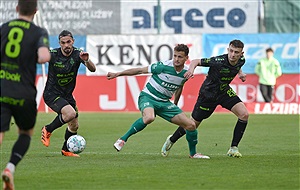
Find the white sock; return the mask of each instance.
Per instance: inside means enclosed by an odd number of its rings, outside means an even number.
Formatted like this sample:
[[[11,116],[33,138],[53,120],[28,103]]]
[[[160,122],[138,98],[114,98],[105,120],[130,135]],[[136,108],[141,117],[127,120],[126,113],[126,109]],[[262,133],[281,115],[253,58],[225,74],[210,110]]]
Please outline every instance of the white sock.
[[[9,169],[12,174],[15,172],[15,165],[9,162],[8,161],[6,168]]]

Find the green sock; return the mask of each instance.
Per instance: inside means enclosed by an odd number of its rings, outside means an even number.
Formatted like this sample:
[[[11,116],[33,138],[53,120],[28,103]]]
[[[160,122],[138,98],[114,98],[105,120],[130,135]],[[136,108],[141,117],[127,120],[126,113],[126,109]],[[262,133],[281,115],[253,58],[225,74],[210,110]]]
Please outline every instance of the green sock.
[[[134,122],[130,128],[130,129],[126,132],[127,133],[120,138],[126,142],[130,136],[144,129],[147,125],[145,124],[144,123],[142,118],[140,118]]]
[[[186,130],[186,138],[188,142],[190,154],[192,156],[196,154],[196,145],[198,142],[198,132],[197,130],[191,131]]]

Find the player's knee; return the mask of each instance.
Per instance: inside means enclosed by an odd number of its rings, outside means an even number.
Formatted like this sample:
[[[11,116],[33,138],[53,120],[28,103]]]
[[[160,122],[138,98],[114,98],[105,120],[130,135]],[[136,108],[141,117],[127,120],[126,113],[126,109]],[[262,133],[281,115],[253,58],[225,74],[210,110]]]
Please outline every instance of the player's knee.
[[[189,122],[188,121],[184,128],[189,131],[193,131],[196,130],[196,126],[195,121],[194,123],[191,119]]]
[[[143,119],[144,124],[148,124],[147,125],[151,123],[155,120],[155,116],[144,116]]]
[[[239,119],[244,120],[242,121],[247,121],[249,117],[249,114],[247,110],[244,111],[244,112],[239,115]]]
[[[33,136],[34,130],[32,127],[31,129],[27,130],[22,130],[20,129],[18,133],[19,133],[19,135],[23,134],[28,136],[31,137]]]
[[[68,112],[63,114],[63,118],[65,122],[68,122],[72,120],[76,117],[76,112],[74,111],[70,111]]]

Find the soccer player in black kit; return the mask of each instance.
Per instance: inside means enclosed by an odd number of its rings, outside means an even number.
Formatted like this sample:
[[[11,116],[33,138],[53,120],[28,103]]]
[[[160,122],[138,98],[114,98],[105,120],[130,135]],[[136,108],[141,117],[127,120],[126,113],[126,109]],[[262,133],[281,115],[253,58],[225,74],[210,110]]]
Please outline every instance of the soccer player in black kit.
[[[0,27],[1,39],[1,68],[0,72],[1,84],[1,94],[0,98],[1,110],[1,120],[0,141],[0,145],[2,144],[5,132],[9,130],[11,118],[13,117],[18,128],[18,138],[15,142],[12,148],[10,159],[2,173],[3,185],[3,190],[11,190],[15,189],[13,175],[17,165],[25,155],[30,146],[31,138],[36,120],[37,110],[36,96],[37,92],[35,84],[36,76],[36,63],[44,63],[50,60],[48,32],[44,29],[37,26],[32,22],[37,9],[37,0],[19,0],[16,9],[18,13],[18,18],[5,23]]]
[[[41,141],[47,148],[50,144],[50,137],[52,132],[63,125],[67,123],[68,127],[66,129],[65,133],[63,146],[61,151],[62,155],[66,156],[79,157],[79,155],[71,152],[67,149],[66,143],[68,138],[73,135],[77,134],[78,126],[78,111],[75,100],[72,94],[75,88],[77,75],[80,64],[83,63],[91,72],[95,72],[96,68],[93,62],[89,58],[89,54],[73,46],[74,42],[73,36],[71,32],[64,29],[58,36],[60,47],[50,51],[51,55],[51,59],[49,63],[48,76],[43,96],[45,102],[51,109],[57,113],[57,115],[53,121],[49,124],[43,127],[42,130]]]
[[[242,137],[247,125],[249,115],[246,107],[234,91],[229,85],[236,75],[244,82],[246,79],[246,75],[242,72],[241,67],[246,63],[243,54],[244,43],[239,40],[233,40],[229,43],[228,54],[219,55],[215,57],[198,59],[192,60],[188,71],[185,76],[189,78],[193,77],[194,69],[198,66],[210,67],[209,68],[208,74],[200,89],[198,97],[191,115],[191,119],[195,122],[197,128],[203,120],[211,116],[217,106],[220,105],[235,114],[238,118],[233,134],[231,145],[227,153],[228,156],[238,158],[243,156],[238,149],[238,145]],[[185,134],[185,130],[181,127],[178,128],[173,135],[168,136],[162,148],[161,153],[163,156],[167,156],[174,143]]]

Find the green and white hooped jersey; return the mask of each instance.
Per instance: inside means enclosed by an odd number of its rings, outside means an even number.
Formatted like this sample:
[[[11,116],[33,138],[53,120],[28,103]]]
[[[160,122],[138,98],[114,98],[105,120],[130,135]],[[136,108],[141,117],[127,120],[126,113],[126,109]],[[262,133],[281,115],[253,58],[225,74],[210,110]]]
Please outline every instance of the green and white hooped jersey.
[[[186,71],[187,71],[188,67],[187,68],[186,64],[181,72],[177,72],[174,67],[173,62],[173,60],[169,60],[167,61],[154,63],[148,66],[148,73],[152,73],[152,75],[145,87],[142,91],[148,94],[154,98],[161,101],[167,101],[172,98],[173,95],[177,89],[184,85],[184,84],[187,80],[183,76]]]

